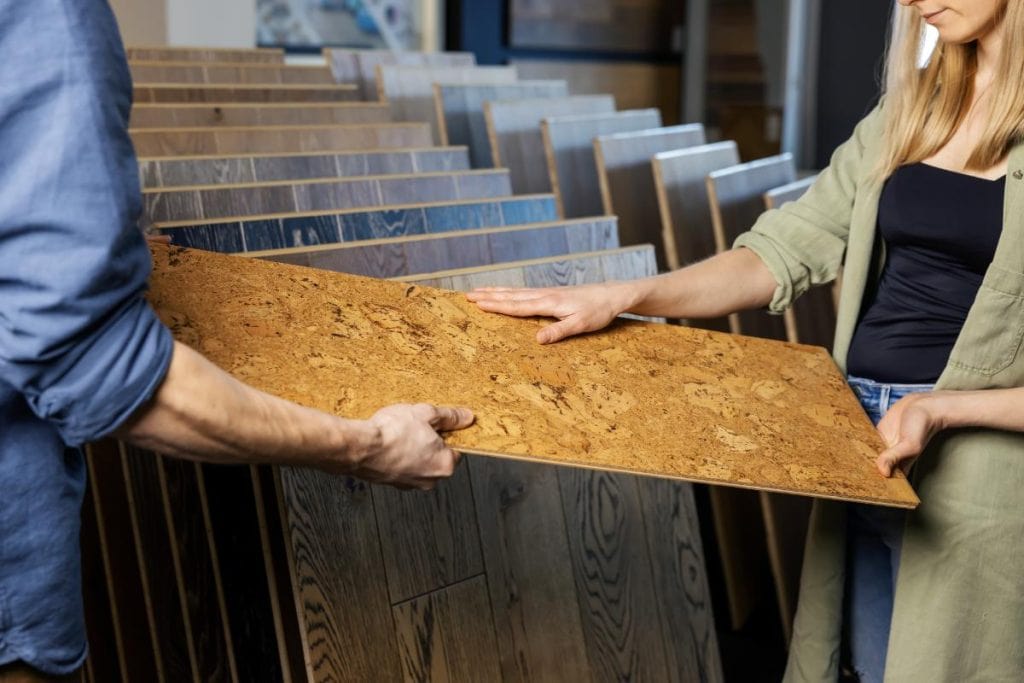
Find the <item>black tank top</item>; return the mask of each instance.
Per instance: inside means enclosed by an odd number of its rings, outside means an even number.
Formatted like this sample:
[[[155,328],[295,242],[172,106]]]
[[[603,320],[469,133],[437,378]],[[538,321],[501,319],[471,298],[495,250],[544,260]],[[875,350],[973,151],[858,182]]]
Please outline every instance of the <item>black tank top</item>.
[[[919,163],[898,168],[885,183],[879,202],[878,228],[887,248],[887,257],[877,289],[865,299],[847,358],[848,373],[886,383],[935,383],[944,368],[995,251],[1001,231],[1005,177],[992,181]]]

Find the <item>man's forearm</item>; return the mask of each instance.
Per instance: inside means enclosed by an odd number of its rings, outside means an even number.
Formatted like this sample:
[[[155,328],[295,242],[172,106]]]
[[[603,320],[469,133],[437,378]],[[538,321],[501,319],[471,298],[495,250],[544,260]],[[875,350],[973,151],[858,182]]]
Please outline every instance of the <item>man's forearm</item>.
[[[347,420],[293,404],[252,388],[234,379],[187,346],[176,342],[173,358],[165,380],[151,402],[117,432],[117,436],[142,447],[177,457],[226,463],[263,462],[311,466],[339,471],[356,466],[362,456],[371,450],[380,439],[379,430],[366,421]]]

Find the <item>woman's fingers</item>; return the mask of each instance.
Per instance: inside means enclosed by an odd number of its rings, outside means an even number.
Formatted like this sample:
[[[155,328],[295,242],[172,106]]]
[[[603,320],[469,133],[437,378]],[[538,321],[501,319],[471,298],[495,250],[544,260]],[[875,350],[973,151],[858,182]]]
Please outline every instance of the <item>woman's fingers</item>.
[[[519,317],[548,316],[557,318],[557,312],[555,308],[548,300],[541,298],[522,300],[480,300],[475,302],[484,311]]]
[[[555,323],[546,326],[539,331],[536,336],[538,342],[542,344],[552,344],[571,336],[579,334],[588,331],[576,316],[570,316],[570,317]]]

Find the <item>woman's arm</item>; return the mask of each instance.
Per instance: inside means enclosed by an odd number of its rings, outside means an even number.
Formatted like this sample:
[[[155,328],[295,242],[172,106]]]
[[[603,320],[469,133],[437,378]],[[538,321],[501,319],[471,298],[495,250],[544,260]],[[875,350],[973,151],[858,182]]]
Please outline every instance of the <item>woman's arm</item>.
[[[621,313],[688,319],[719,317],[736,311],[766,306],[777,286],[773,275],[754,252],[741,248],[725,252],[704,261],[668,274],[639,280],[560,288],[530,289],[486,288],[470,292],[467,297],[486,311],[522,317],[542,316],[559,318],[557,322],[542,329],[536,337],[540,343],[553,343],[570,336],[602,329]]]
[[[925,448],[932,437],[940,431],[953,428],[975,427],[1024,432],[1024,388],[972,391],[938,391],[908,395],[896,403],[880,421],[878,428],[889,447],[878,456],[877,465],[884,476],[891,476],[896,466],[906,472]]]
[[[387,406],[367,420],[343,419],[271,396],[239,382],[185,345],[176,342],[169,370],[156,395],[116,432],[117,436],[145,448],[177,457],[225,463],[259,462],[316,467],[330,472],[408,488],[430,489],[439,479],[452,475],[459,456],[446,446],[438,432],[465,428],[474,421],[468,409],[442,408],[424,404]]]

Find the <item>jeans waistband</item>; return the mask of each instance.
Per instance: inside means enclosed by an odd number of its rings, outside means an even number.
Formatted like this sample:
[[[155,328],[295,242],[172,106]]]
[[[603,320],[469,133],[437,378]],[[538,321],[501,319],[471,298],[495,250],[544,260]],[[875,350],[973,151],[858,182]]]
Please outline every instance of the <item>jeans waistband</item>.
[[[902,392],[929,391],[933,389],[935,385],[930,383],[922,383],[918,384],[910,383],[890,383],[880,382],[865,378],[850,375],[846,378],[849,385],[858,385],[867,388],[877,388],[888,387],[891,391]]]

